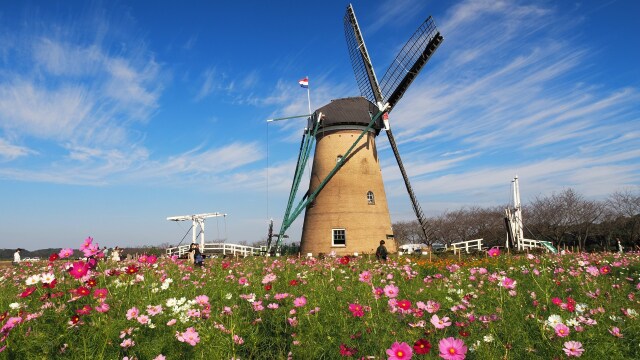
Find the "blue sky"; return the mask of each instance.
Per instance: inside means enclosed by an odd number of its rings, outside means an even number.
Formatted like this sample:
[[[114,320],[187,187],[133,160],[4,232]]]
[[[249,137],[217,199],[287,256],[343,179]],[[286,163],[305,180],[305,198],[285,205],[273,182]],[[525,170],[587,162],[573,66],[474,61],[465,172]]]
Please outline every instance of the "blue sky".
[[[330,0],[313,2],[273,1],[239,1],[213,5],[198,1],[169,2],[165,1],[14,1],[0,4],[0,247],[38,248],[76,246],[88,235],[105,246],[177,243],[191,224],[168,222],[165,217],[215,211],[227,213],[226,220],[210,219],[207,223],[207,241],[252,242],[265,239],[269,217],[280,227],[304,125],[301,119],[267,125],[267,118],[307,113],[307,94],[296,82],[308,74],[313,109],[337,98],[359,95],[346,48],[342,20],[348,2]],[[392,0],[353,2],[377,74],[381,77],[401,46],[428,15],[432,15],[446,40],[391,114],[392,125],[405,165],[423,209],[429,216],[466,206],[488,206],[508,203],[510,180],[518,173],[524,202],[572,187],[590,199],[601,199],[615,191],[640,186],[640,42],[639,3],[635,1],[459,1]],[[380,135],[378,143],[392,221],[413,219],[412,211],[385,134]],[[292,240],[300,236],[301,219],[290,230]]]

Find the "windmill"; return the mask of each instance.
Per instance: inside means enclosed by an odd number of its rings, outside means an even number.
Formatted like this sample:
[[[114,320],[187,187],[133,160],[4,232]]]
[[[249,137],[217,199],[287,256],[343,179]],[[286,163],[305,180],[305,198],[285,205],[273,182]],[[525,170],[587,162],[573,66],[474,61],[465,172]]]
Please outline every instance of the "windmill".
[[[339,254],[372,253],[380,240],[390,240],[386,246],[392,251],[396,249],[380,167],[375,139],[383,128],[386,132],[409,194],[414,211],[427,240],[429,228],[405,170],[388,119],[388,114],[394,107],[443,40],[430,16],[424,21],[401,50],[379,84],[370,59],[352,5],[349,5],[344,16],[345,35],[354,72],[362,97],[337,99],[318,109],[310,116],[308,125],[304,132],[290,196],[276,246],[280,244],[285,232],[302,210],[306,209],[301,242],[301,253],[327,253],[333,251]],[[301,201],[294,208],[293,204],[314,140],[316,144],[309,189]]]

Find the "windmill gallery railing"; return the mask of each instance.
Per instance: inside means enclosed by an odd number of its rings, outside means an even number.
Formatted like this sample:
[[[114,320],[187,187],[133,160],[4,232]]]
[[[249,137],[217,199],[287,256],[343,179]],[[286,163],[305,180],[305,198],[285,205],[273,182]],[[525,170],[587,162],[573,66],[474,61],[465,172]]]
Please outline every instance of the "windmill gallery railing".
[[[220,255],[243,256],[243,257],[256,255],[261,255],[263,250],[260,248],[242,245],[223,243],[205,243],[201,251],[204,255]],[[179,257],[183,257],[187,255],[191,244],[186,244],[178,246],[166,248],[166,254],[169,256],[177,255]]]

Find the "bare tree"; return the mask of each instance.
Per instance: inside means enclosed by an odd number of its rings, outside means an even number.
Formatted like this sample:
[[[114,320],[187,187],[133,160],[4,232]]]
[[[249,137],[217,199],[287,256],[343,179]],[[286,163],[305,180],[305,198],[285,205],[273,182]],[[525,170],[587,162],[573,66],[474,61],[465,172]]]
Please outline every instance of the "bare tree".
[[[623,237],[623,241],[630,246],[638,245],[640,234],[640,192],[634,192],[629,189],[615,192],[609,196],[606,202],[607,207],[611,212],[611,220],[616,226],[616,230]]]
[[[392,225],[395,239],[399,245],[420,243],[430,245],[425,238],[423,233],[418,222],[415,220],[413,221],[403,221],[397,222]]]

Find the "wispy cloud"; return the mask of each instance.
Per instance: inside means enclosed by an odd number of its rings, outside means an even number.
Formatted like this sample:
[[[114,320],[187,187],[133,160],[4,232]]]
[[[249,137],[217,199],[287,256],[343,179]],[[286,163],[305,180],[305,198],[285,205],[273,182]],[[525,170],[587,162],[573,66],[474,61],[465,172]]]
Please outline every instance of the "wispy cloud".
[[[16,145],[11,143],[4,139],[0,138],[0,160],[8,161],[32,154],[36,152],[26,147]]]
[[[391,120],[403,156],[414,187],[421,198],[432,204],[463,205],[505,203],[510,179],[517,173],[522,178],[523,190],[526,194],[547,193],[567,187],[574,187],[589,196],[598,197],[637,182],[640,154],[637,150],[638,134],[634,130],[640,121],[637,104],[640,100],[640,92],[633,87],[613,88],[594,82],[594,74],[601,70],[592,68],[589,43],[572,32],[583,18],[558,15],[554,8],[541,4],[523,5],[519,2],[471,0],[455,5],[439,22],[445,41],[426,68],[393,112]],[[406,196],[395,161],[385,159],[384,174],[391,196]],[[386,159],[393,159],[382,136],[378,141]]]

